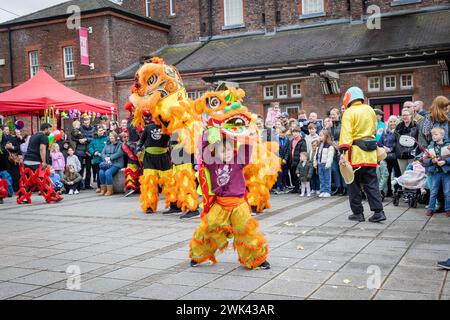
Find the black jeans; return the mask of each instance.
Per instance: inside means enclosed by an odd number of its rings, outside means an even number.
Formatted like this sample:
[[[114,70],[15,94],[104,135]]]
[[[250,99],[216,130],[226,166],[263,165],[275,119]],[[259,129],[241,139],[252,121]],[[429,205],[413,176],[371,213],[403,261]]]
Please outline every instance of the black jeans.
[[[393,190],[392,189],[391,181],[394,176],[396,178],[400,176],[401,174],[400,167],[399,167],[397,159],[392,159],[390,160],[386,160],[387,168],[389,173],[388,186],[388,195],[392,195]],[[392,175],[392,173],[394,173],[393,177]]]
[[[80,173],[81,177],[83,177],[85,169],[86,169],[86,173],[83,186],[84,188],[88,186],[90,186],[91,178],[91,168],[92,170],[91,162],[91,158],[89,157],[84,157],[79,159],[81,164],[81,169],[79,173]]]
[[[294,187],[293,192],[298,192],[299,190],[299,181],[297,176],[296,173],[297,166],[291,166],[290,169],[291,180]]]
[[[354,214],[358,215],[364,213],[364,209],[362,203],[362,197],[361,192],[363,187],[367,198],[371,211],[378,212],[383,212],[383,206],[381,200],[381,196],[375,167],[362,167],[355,171],[355,175],[354,182],[348,186],[349,200],[351,209]]]
[[[70,190],[76,191],[74,190],[79,190],[79,186],[81,182],[78,182],[71,185],[65,184],[64,185],[64,186],[66,194],[68,194]]]
[[[100,188],[100,184],[99,173],[100,171],[99,164],[93,164],[92,166],[93,172],[95,179],[97,182],[97,187]]]

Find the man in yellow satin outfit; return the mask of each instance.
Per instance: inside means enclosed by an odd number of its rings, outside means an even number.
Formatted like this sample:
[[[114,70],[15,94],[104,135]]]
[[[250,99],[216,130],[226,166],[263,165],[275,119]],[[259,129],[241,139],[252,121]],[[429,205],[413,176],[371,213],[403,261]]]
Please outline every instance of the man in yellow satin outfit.
[[[343,102],[346,109],[342,117],[339,147],[342,157],[346,157],[353,167],[355,176],[354,182],[349,185],[349,196],[350,206],[353,214],[349,216],[349,220],[357,221],[361,222],[365,221],[361,192],[363,187],[371,209],[374,213],[369,219],[370,222],[380,222],[386,220],[381,199],[376,172],[377,162],[377,146],[375,137],[377,125],[377,120],[375,112],[372,107],[364,103],[365,99],[364,95],[361,89],[357,87],[351,87],[345,94]]]

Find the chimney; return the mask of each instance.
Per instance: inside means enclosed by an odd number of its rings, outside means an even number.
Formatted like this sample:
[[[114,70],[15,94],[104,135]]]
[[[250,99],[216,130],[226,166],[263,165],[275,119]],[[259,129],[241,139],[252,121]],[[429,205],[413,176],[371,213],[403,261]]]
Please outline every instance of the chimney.
[[[365,0],[346,0],[348,1],[350,16],[352,22],[355,21],[361,22],[365,13]]]
[[[277,24],[280,21],[277,21],[277,0],[265,0],[264,3],[264,8],[261,19],[265,25],[266,33],[271,33],[275,32]]]

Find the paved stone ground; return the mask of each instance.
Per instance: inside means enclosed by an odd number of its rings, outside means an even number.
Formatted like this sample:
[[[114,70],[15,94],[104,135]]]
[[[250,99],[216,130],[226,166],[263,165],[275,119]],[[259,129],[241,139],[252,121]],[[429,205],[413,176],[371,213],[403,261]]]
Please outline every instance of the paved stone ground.
[[[188,258],[188,242],[199,219],[183,221],[175,215],[145,215],[139,212],[137,197],[124,198],[118,195],[106,199],[87,191],[78,196],[67,197],[59,204],[45,205],[39,197],[33,196],[34,204],[18,206],[9,198],[0,207],[0,299],[416,299],[450,299],[450,278],[446,271],[438,270],[435,261],[450,258],[450,219],[440,215],[430,218],[425,216],[424,209],[408,209],[405,204],[395,207],[385,202],[388,221],[382,224],[354,223],[347,220],[349,209],[347,198],[338,197],[305,199],[294,195],[273,196],[273,208],[258,217],[270,247],[271,270],[247,270],[238,265],[235,252],[229,250],[218,256],[219,264],[190,268]],[[67,290],[67,267],[76,265],[81,269],[81,290]],[[368,290],[367,280],[374,265],[380,270],[381,288]]]

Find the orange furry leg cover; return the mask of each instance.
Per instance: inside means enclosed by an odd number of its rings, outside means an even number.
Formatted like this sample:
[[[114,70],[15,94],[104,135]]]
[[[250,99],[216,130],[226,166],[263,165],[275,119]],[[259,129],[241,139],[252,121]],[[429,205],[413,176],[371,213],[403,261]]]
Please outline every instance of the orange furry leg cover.
[[[177,205],[183,212],[188,211],[194,211],[198,209],[199,205],[199,196],[197,192],[197,189],[195,172],[192,168],[192,164],[190,163],[179,165],[175,165],[173,169],[173,176],[176,184],[177,198]]]
[[[141,186],[141,192],[139,200],[142,204],[140,205],[144,213],[149,209],[156,213],[157,208],[157,204],[159,199],[158,195],[158,191],[159,173],[160,171],[152,169],[144,169],[144,174],[140,177],[139,182]]]
[[[124,181],[125,190],[139,190],[139,177],[141,173],[139,166],[135,164],[130,164],[130,162],[125,170],[125,183]]]
[[[252,269],[261,265],[266,260],[269,251],[266,239],[257,229],[260,224],[252,217],[247,203],[243,203],[238,207],[233,210],[230,218],[232,227],[234,231],[234,240],[233,247],[238,253],[240,263],[248,269]]]
[[[159,180],[159,185],[160,185],[162,189],[161,193],[165,196],[165,207],[168,209],[171,203],[176,203],[177,201],[177,188],[173,172],[173,169],[172,169],[164,171],[160,171]]]
[[[210,260],[213,264],[217,263],[215,256],[215,252],[218,250],[222,252],[228,247],[228,240],[227,235],[230,234],[228,221],[229,213],[222,209],[218,204],[214,204],[207,215],[202,215],[200,225],[194,233],[190,243],[190,247],[189,256],[191,260],[200,263]]]

